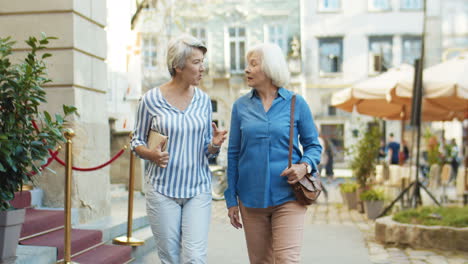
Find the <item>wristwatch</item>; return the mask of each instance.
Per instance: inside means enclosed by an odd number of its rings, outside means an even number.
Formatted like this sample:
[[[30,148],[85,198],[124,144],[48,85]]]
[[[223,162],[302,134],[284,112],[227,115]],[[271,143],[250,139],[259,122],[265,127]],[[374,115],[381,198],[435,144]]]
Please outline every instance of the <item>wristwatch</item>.
[[[304,164],[306,166],[307,174],[311,174],[312,172],[312,167],[306,162],[301,163]]]

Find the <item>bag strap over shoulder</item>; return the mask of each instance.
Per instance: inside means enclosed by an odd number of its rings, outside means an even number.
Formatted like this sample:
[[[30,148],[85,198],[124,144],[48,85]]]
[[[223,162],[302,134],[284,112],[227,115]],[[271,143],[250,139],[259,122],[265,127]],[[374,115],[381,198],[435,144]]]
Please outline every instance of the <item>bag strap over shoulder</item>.
[[[292,164],[292,151],[293,147],[294,129],[294,116],[295,108],[296,94],[293,94],[291,101],[290,120],[289,139],[289,145],[288,164],[288,168],[290,168]]]

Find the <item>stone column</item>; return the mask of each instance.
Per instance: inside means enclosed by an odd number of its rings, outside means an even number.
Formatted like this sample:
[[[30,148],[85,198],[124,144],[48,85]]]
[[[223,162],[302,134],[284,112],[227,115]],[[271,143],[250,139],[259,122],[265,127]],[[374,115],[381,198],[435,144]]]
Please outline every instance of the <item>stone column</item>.
[[[48,103],[42,107],[51,113],[61,112],[63,104],[73,105],[77,107],[80,115],[71,119],[71,127],[75,130],[76,135],[73,141],[74,165],[81,167],[90,167],[103,163],[109,159],[109,132],[106,105],[106,78],[107,74],[106,55],[106,0],[62,0],[20,1],[0,0],[0,37],[10,36],[18,42],[14,47],[14,57],[23,58],[28,49],[24,41],[29,36],[39,37],[41,32],[59,38],[50,42],[48,52],[54,54],[47,61],[49,76],[54,82],[45,85]],[[109,167],[91,172],[73,172],[73,207],[79,209],[79,218],[81,223],[110,214],[109,173]],[[55,172],[47,170],[35,179],[36,185],[44,190],[44,199],[43,204],[48,207],[63,207],[64,171],[63,167],[54,162],[51,167]]]

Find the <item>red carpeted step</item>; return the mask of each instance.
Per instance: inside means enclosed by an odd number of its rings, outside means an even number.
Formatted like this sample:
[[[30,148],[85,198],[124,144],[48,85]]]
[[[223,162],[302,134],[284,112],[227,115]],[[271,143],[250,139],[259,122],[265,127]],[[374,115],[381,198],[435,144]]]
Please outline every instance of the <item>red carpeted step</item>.
[[[71,254],[77,253],[94,245],[99,244],[102,240],[102,235],[101,231],[93,230],[88,230],[72,229],[71,236],[71,246],[72,250]],[[60,229],[40,236],[20,241],[20,244],[25,245],[57,247],[57,259],[62,259],[64,254],[64,229]]]
[[[31,193],[28,191],[23,191],[19,192],[16,192],[15,195],[14,199],[10,201],[10,203],[13,207],[18,209],[30,207],[31,205]]]
[[[132,250],[130,246],[103,245],[102,245],[75,257],[71,259],[77,263],[84,264],[120,264],[128,262],[131,258],[131,254]]]
[[[27,208],[26,211],[25,221],[22,227],[21,233],[21,237],[25,237],[59,227],[64,225],[64,212],[61,210],[39,210],[31,208]]]

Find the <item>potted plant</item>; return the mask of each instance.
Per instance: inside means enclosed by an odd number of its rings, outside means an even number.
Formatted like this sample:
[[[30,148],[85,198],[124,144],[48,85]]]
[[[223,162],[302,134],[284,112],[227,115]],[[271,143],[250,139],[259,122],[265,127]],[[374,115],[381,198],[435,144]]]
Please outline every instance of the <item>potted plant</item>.
[[[381,134],[379,126],[375,123],[371,123],[367,130],[364,132],[362,137],[351,149],[352,154],[354,154],[350,164],[350,167],[358,183],[361,190],[365,190],[370,182],[371,176],[375,174],[375,169],[378,162],[378,158],[380,143]]]
[[[375,121],[368,124],[368,126],[357,143],[349,151],[354,155],[350,163],[350,167],[354,175],[359,186],[357,191],[359,196],[360,193],[368,189],[368,185],[372,182],[372,176],[375,175],[376,166],[379,162],[378,159],[381,134],[379,124]],[[358,201],[358,208],[361,213],[363,213],[364,209],[361,201]]]
[[[378,217],[382,211],[383,209],[385,196],[383,190],[379,190],[372,188],[365,191],[360,194],[360,199],[363,201],[366,214],[368,219],[374,219]]]
[[[44,50],[52,37],[47,37],[43,34],[41,39],[30,37],[26,42],[30,49],[25,58],[16,64],[11,63],[10,58],[14,42],[9,37],[0,39],[0,236],[0,241],[3,245],[0,249],[0,261],[15,257],[21,226],[24,221],[25,210],[15,210],[9,203],[14,197],[15,192],[21,189],[23,182],[32,180],[32,175],[41,173],[40,166],[46,162],[49,155],[49,150],[55,148],[59,142],[64,142],[63,131],[65,123],[63,118],[75,112],[77,108],[63,105],[64,115],[56,114],[54,118],[46,111],[39,111],[39,105],[46,102],[45,97],[45,92],[42,86],[52,80],[47,78],[44,59],[51,56],[48,52],[38,56],[38,51]],[[38,130],[32,125],[34,121],[39,126]]]
[[[358,184],[354,182],[350,181],[347,181],[339,185],[340,191],[349,210],[356,209],[357,209],[357,194]]]

